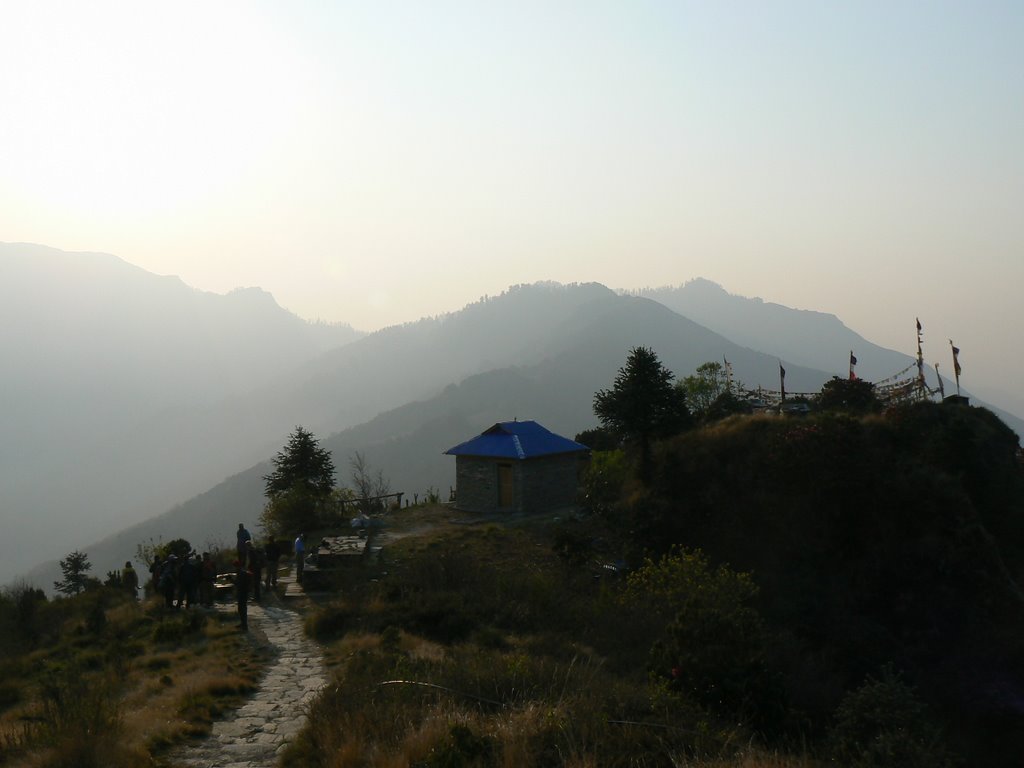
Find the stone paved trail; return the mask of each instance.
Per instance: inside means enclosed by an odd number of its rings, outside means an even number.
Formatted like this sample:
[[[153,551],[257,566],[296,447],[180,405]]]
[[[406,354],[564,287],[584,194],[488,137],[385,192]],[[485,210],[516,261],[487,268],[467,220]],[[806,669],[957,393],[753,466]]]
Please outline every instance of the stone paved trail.
[[[278,654],[261,681],[257,693],[244,705],[214,725],[210,736],[201,742],[189,746],[175,756],[174,764],[199,768],[271,768],[276,764],[277,756],[304,725],[307,705],[328,680],[319,648],[304,636],[301,615],[293,611],[267,604],[251,604],[249,608],[249,629],[263,632]]]

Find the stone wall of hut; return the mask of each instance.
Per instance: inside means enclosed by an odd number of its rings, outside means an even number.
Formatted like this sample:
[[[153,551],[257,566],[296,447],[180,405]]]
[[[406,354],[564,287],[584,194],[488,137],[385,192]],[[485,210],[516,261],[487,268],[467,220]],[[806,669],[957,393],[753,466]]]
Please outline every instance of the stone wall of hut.
[[[462,510],[481,513],[512,511],[519,512],[533,512],[575,506],[582,472],[586,465],[585,457],[577,453],[541,457],[523,460],[515,460],[459,456],[456,461],[456,506]],[[512,467],[512,506],[503,508],[499,506],[499,467],[503,463]]]

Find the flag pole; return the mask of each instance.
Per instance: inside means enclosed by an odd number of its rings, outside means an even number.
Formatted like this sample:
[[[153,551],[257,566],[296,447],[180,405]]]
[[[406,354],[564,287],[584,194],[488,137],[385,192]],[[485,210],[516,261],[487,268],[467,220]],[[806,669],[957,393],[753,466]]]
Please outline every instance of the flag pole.
[[[922,326],[918,317],[916,318],[917,340],[917,355],[918,381],[919,387],[924,386],[924,364],[922,350]]]
[[[960,351],[953,343],[951,339],[949,341],[952,352],[954,372],[956,384],[957,394],[958,398],[960,395],[960,389],[959,380],[961,369],[958,359],[958,355]]]
[[[940,394],[940,401],[945,399],[944,391],[944,387],[939,370],[939,364],[935,362],[934,366],[937,377]]]

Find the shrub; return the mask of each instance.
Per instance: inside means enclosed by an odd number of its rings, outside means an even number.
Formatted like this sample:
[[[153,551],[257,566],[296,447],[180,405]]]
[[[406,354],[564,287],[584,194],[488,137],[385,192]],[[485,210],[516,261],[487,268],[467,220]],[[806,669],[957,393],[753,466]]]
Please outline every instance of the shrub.
[[[778,724],[782,713],[782,690],[769,672],[767,662],[767,635],[760,615],[752,605],[759,591],[749,574],[737,573],[723,566],[712,569],[702,552],[679,550],[656,563],[651,561],[629,577],[627,595],[640,604],[662,603],[660,610],[674,616],[651,652],[652,673],[659,679],[668,678],[670,688],[722,716],[748,718],[761,726]]]
[[[623,493],[623,489],[631,475],[624,451],[618,450],[612,451],[597,451],[593,453],[590,463],[584,475],[582,486],[582,505],[592,513],[603,516],[612,515],[617,508]]]
[[[431,768],[466,768],[491,765],[494,748],[493,739],[476,733],[468,725],[456,724],[450,727],[446,740],[431,753],[426,763]]]
[[[122,725],[118,688],[111,677],[100,674],[86,674],[82,668],[73,665],[53,668],[43,677],[40,691],[45,738],[55,749],[47,765],[53,768],[63,767],[88,768],[105,764],[108,756],[117,750],[117,741]]]
[[[840,704],[830,736],[831,754],[838,763],[851,768],[940,768],[951,765],[950,757],[942,744],[940,731],[929,719],[924,705],[909,686],[887,666],[878,678],[870,676],[861,686],[847,695]]]
[[[320,642],[328,642],[342,636],[347,631],[351,628],[353,613],[349,605],[342,602],[334,602],[310,615],[305,622],[306,633]]]

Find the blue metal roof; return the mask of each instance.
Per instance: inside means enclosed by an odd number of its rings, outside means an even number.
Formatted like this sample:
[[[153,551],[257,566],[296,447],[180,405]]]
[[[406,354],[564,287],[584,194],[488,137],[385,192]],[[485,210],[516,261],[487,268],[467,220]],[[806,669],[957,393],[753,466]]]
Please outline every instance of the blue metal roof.
[[[489,457],[497,458],[524,459],[557,454],[590,451],[587,446],[553,433],[534,421],[498,422],[478,436],[445,451],[446,455]]]

